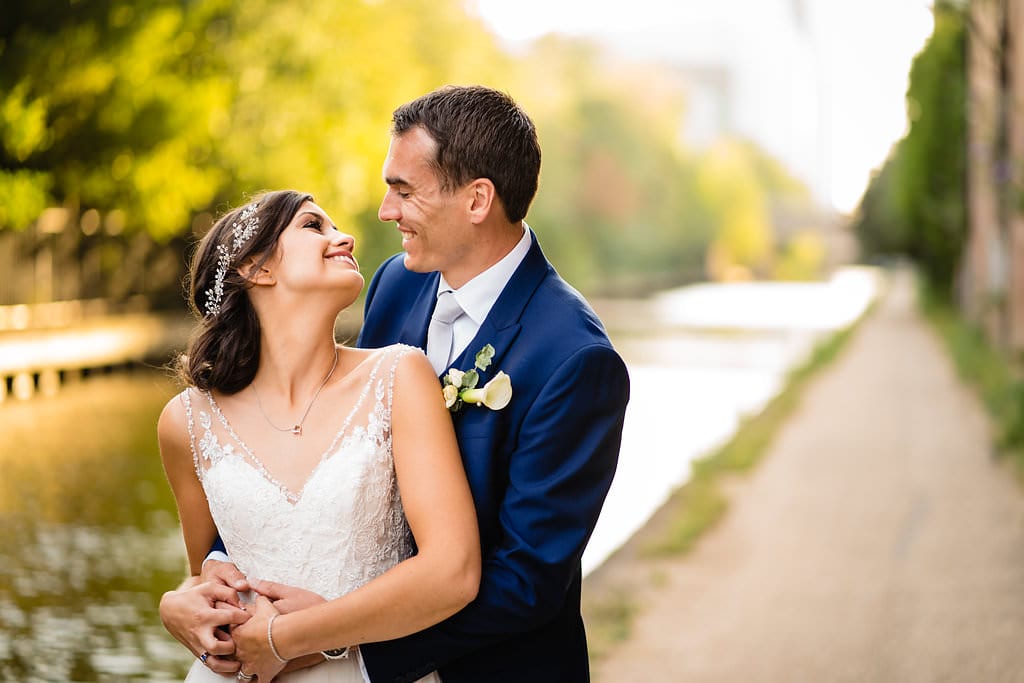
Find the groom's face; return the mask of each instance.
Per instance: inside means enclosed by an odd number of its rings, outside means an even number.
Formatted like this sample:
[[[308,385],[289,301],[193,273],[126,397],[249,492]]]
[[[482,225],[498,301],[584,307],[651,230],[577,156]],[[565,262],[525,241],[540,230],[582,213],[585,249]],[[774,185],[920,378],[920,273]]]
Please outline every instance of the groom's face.
[[[451,286],[458,288],[474,274],[463,271],[468,267],[473,225],[469,220],[468,209],[471,204],[464,187],[451,192],[444,191],[432,164],[436,156],[436,143],[422,127],[414,127],[392,138],[382,173],[388,188],[377,215],[382,222],[394,221],[402,237],[402,247],[405,252],[404,266],[415,272],[440,271]]]

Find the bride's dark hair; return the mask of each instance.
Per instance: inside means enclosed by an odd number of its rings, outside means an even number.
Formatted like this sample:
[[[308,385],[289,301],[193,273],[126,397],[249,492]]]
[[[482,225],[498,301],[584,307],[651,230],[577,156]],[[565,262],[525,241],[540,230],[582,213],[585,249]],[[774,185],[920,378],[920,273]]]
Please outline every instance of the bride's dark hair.
[[[245,205],[230,210],[218,220],[201,240],[189,267],[188,304],[199,323],[189,342],[187,352],[177,359],[176,368],[182,382],[202,390],[216,390],[225,394],[234,394],[250,384],[256,372],[260,355],[260,323],[248,295],[251,284],[238,270],[239,265],[251,262],[255,271],[270,257],[280,236],[305,201],[314,201],[311,195],[289,190],[263,193]],[[254,234],[240,241],[234,228],[248,219],[243,213],[257,203],[255,216],[259,218]],[[222,291],[216,296],[219,267],[226,254],[230,254],[222,276]]]

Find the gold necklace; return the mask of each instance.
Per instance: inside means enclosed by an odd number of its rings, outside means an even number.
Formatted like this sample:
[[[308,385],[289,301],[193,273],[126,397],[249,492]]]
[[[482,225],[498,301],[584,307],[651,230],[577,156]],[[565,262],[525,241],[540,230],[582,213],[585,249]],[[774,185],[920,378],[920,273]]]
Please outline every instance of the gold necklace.
[[[254,383],[250,385],[254,393],[259,411],[267,423],[274,429],[281,432],[289,432],[295,436],[302,436],[302,426],[312,407],[315,401],[326,384],[332,375],[338,363],[338,350],[335,346],[335,355],[333,364],[313,395],[299,421],[292,427],[281,428],[274,424],[267,415],[263,408],[257,391]]]

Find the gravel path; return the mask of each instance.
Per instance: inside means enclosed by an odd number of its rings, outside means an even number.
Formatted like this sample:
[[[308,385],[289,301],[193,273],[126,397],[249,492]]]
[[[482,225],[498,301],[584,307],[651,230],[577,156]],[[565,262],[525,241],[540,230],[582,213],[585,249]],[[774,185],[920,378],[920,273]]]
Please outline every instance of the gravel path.
[[[992,459],[990,430],[980,402],[958,379],[939,342],[916,311],[910,277],[902,273],[891,278],[889,292],[836,361],[807,387],[802,403],[755,472],[734,488],[729,516],[687,556],[663,562],[646,578],[644,608],[635,620],[630,639],[616,646],[593,670],[595,683],[798,681],[1024,681],[1024,492],[1007,467]],[[629,568],[612,566],[607,573],[626,572]],[[629,552],[611,562],[629,562]]]

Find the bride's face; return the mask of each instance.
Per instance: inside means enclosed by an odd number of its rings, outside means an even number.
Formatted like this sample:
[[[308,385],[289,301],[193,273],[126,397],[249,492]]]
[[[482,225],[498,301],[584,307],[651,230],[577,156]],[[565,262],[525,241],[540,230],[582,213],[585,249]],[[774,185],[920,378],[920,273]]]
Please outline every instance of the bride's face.
[[[309,296],[325,296],[345,307],[353,302],[363,287],[364,280],[354,255],[355,241],[353,236],[339,231],[324,210],[311,201],[307,201],[300,208],[281,234],[274,252],[266,265],[279,292],[287,297],[301,300]]]

